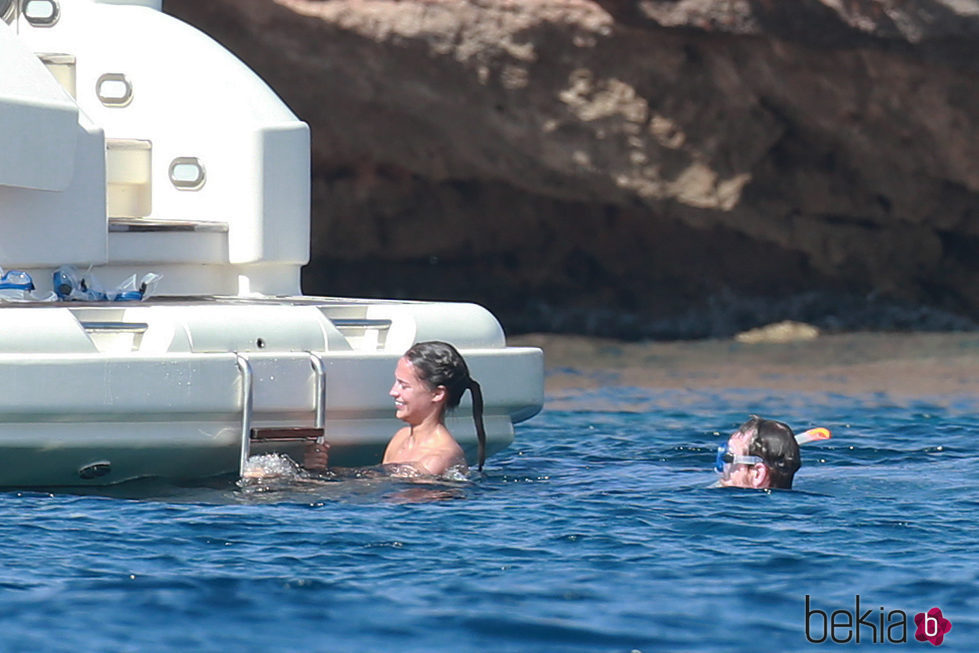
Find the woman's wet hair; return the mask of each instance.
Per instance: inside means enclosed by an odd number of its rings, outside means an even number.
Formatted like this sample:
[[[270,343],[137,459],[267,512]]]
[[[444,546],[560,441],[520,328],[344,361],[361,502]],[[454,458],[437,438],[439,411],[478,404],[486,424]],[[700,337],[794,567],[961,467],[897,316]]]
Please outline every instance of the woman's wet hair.
[[[739,431],[746,433],[753,432],[749,440],[748,453],[760,457],[769,469],[772,481],[772,488],[791,489],[794,475],[801,466],[800,448],[790,427],[782,422],[753,416],[740,427]]]
[[[451,344],[440,341],[428,341],[415,344],[404,355],[414,368],[420,378],[433,390],[439,386],[446,387],[446,408],[456,408],[466,390],[471,392],[473,400],[473,418],[475,423],[478,441],[478,468],[481,472],[485,459],[485,430],[483,420],[483,400],[480,385],[471,378],[467,364],[459,352]]]

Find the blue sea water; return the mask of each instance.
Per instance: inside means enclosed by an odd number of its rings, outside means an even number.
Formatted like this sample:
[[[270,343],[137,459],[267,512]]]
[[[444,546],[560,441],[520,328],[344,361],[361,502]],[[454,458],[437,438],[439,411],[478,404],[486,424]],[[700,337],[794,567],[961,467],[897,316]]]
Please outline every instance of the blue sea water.
[[[0,651],[680,651],[833,650],[849,646],[807,641],[827,636],[818,612],[806,619],[805,596],[813,610],[855,612],[856,596],[872,622],[907,614],[907,647],[932,647],[915,640],[914,614],[938,607],[953,625],[940,650],[973,650],[979,638],[979,538],[976,434],[979,430],[975,398],[894,399],[883,395],[787,395],[770,391],[667,391],[636,388],[608,388],[551,395],[544,413],[519,427],[514,446],[489,461],[485,475],[465,484],[426,485],[376,478],[242,490],[230,483],[201,488],[124,488],[103,496],[13,491],[0,494]],[[807,446],[794,492],[710,489],[715,445],[752,413],[785,420],[798,431],[818,424],[832,429],[832,441]],[[860,647],[883,647],[884,633],[862,626]]]

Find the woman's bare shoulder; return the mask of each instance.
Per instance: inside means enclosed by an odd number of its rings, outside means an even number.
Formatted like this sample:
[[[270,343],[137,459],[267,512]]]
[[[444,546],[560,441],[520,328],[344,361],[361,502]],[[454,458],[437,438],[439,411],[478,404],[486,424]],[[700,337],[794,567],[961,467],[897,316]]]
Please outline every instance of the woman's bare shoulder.
[[[407,438],[411,432],[411,428],[406,426],[401,428],[394,434],[389,442],[391,443],[400,442]]]
[[[410,433],[410,427],[405,427],[398,430],[390,440],[386,447],[382,462],[385,464],[393,462],[393,458],[397,457],[397,454]]]

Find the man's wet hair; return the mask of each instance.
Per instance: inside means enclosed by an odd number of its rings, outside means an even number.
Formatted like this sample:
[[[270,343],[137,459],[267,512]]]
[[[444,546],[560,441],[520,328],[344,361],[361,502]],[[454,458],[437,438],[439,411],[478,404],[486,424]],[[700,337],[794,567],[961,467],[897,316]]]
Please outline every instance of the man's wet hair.
[[[790,427],[785,423],[753,416],[738,429],[746,433],[753,432],[749,440],[748,453],[762,458],[770,472],[772,488],[791,489],[794,475],[801,466],[800,448]]]

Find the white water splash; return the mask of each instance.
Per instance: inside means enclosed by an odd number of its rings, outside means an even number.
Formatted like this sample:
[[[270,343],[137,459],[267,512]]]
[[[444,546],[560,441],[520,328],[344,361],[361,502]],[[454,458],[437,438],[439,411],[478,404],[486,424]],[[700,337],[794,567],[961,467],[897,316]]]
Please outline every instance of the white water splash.
[[[248,459],[242,473],[242,479],[253,480],[278,479],[298,479],[305,478],[309,475],[288,456],[273,453],[253,456]]]

